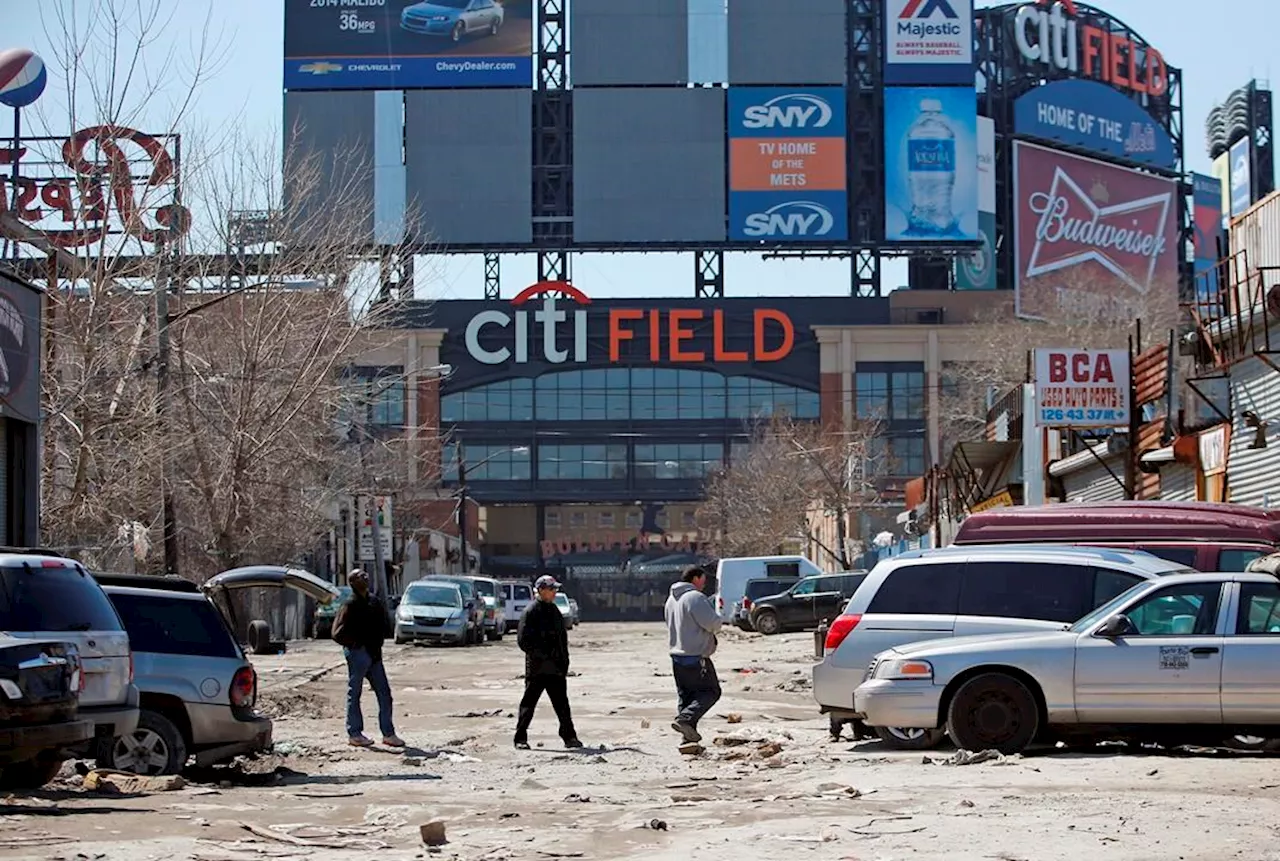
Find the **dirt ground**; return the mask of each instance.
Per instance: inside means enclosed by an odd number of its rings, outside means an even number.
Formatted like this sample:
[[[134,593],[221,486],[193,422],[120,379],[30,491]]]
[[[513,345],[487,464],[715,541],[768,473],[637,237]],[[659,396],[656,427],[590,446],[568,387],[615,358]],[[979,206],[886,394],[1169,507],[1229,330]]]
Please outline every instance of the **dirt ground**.
[[[1280,859],[1280,759],[1219,755],[1051,754],[958,766],[885,750],[876,743],[832,742],[809,694],[812,636],[764,637],[725,633],[717,660],[726,696],[703,724],[706,753],[682,757],[670,726],[675,700],[661,625],[587,625],[572,631],[571,696],[585,751],[562,750],[549,704],[544,701],[530,735],[535,749],[517,753],[511,743],[522,666],[513,638],[474,649],[388,648],[398,727],[411,746],[405,753],[347,748],[341,719],[344,680],[339,649],[331,643],[293,643],[287,655],[259,659],[263,707],[276,717],[277,756],[234,774],[194,774],[185,788],[130,797],[85,791],[71,769],[55,788],[0,799],[0,858],[69,861],[256,861],[313,856],[335,861],[417,859],[727,859],[787,857],[873,861],[904,859],[1075,861],[1091,857],[1135,861]],[[419,826],[443,821],[448,844],[424,847]],[[376,730],[374,699],[365,693],[366,724]]]

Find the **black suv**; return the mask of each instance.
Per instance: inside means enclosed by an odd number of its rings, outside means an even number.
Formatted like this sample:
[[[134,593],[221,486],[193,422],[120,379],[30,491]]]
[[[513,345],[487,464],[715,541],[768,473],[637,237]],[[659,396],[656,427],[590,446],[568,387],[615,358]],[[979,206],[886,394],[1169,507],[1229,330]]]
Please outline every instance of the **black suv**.
[[[766,635],[812,629],[821,621],[831,621],[837,617],[867,575],[864,571],[806,577],[784,592],[756,600],[750,610],[750,622],[755,630]]]
[[[84,683],[78,649],[71,643],[24,640],[0,634],[0,790],[28,789],[43,786],[55,777],[68,753],[67,748],[83,744],[94,736],[94,722],[78,718],[78,698]]]
[[[796,577],[770,577],[749,579],[744,585],[744,594],[742,599],[734,604],[731,621],[742,631],[753,631],[750,615],[755,602],[763,598],[774,596],[796,584],[800,578]]]

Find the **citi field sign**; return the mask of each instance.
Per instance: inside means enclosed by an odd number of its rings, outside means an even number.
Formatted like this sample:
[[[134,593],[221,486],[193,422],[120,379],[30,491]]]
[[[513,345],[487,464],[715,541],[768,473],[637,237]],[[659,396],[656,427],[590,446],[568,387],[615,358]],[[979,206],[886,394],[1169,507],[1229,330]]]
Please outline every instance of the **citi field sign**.
[[[1111,21],[1091,19],[1087,13],[1078,9],[1075,0],[1038,0],[1021,6],[1015,13],[1013,35],[1020,56],[1030,70],[1042,73],[1051,72],[1100,81],[1128,93],[1160,97],[1167,93],[1169,84],[1167,67],[1161,52],[1140,40],[1115,31]]]
[[[723,309],[610,307],[607,311],[607,328],[603,342],[589,338],[592,299],[566,281],[544,281],[531,285],[511,300],[512,311],[489,309],[472,316],[465,329],[465,349],[475,361],[488,365],[539,363],[553,364],[622,363],[634,364],[638,357],[656,364],[717,364],[777,362],[789,357],[795,344],[795,326],[789,315],[779,309],[752,308],[749,320],[729,317]]]

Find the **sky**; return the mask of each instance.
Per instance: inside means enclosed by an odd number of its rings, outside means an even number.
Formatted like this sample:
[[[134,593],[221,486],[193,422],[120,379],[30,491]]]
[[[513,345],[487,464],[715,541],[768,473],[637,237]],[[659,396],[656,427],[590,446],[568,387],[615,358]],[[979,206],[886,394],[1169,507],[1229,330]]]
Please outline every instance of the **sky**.
[[[147,49],[151,69],[160,69],[164,57],[172,57],[171,85],[159,87],[155,96],[139,106],[135,128],[167,129],[188,88],[190,59],[205,44],[219,47],[211,76],[197,87],[187,114],[194,128],[241,128],[248,136],[278,137],[282,123],[283,4],[266,0],[220,0],[215,4],[178,0],[163,0],[165,26]],[[1274,45],[1272,25],[1277,19],[1275,0],[1221,0],[1216,4],[1190,0],[1099,0],[1092,4],[1118,18],[1159,49],[1170,64],[1182,69],[1187,170],[1208,173],[1210,164],[1204,146],[1204,120],[1211,107],[1253,78],[1267,82]],[[693,295],[693,254],[578,255],[572,257],[572,276],[575,284],[594,297],[649,297]],[[850,261],[767,261],[751,255],[728,255],[725,266],[726,296],[849,295]],[[76,6],[82,14],[101,0],[0,0],[0,48],[27,47],[44,56],[52,74],[46,97],[65,91],[50,34],[59,31],[58,10]],[[434,299],[483,298],[483,258],[456,255],[429,261],[416,281],[418,298]],[[536,279],[533,255],[503,255],[501,295],[511,297]],[[887,261],[883,281],[886,290],[906,283],[905,264]],[[38,131],[39,116],[24,121],[28,132],[62,135],[68,131],[64,112],[61,127]],[[12,135],[12,114],[0,110],[0,136]],[[126,0],[122,5],[147,4],[155,0]]]

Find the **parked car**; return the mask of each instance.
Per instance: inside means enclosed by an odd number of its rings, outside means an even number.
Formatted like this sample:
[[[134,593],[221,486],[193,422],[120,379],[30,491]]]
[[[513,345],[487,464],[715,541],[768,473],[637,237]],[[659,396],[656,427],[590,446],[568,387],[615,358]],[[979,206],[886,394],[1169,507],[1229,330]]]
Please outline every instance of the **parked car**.
[[[955,743],[965,749],[1018,753],[1039,740],[1077,737],[1161,743],[1219,745],[1236,736],[1280,736],[1280,675],[1273,671],[1280,657],[1280,580],[1266,573],[1189,573],[1143,581],[1070,625],[1053,631],[994,637],[952,638],[899,646],[876,656],[867,681],[856,690],[855,707],[870,725],[947,729]]]
[[[455,43],[460,42],[465,36],[478,33],[493,36],[498,34],[504,22],[505,14],[503,6],[494,0],[427,0],[405,7],[401,14],[401,28],[411,32],[436,36],[447,36]]]
[[[572,605],[568,596],[562,592],[557,592],[555,599],[555,603],[560,610],[565,621],[566,629],[572,630],[575,626],[576,622]]]
[[[529,582],[507,580],[500,582],[501,592],[505,606],[505,623],[507,632],[517,629],[524,612],[534,599],[532,586]]]
[[[84,679],[78,702],[78,716],[95,724],[93,738],[74,747],[76,755],[97,756],[117,737],[133,733],[139,721],[139,693],[134,681],[134,669],[127,633],[112,603],[85,567],[72,560],[54,556],[0,553],[0,630],[12,637],[39,642],[70,642],[79,653]]]
[[[867,673],[872,657],[886,649],[926,639],[1059,629],[1136,584],[1191,569],[1138,551],[1073,546],[1013,545],[984,547],[954,547],[906,553],[877,564],[828,631],[823,661],[813,667],[813,694],[823,712],[831,715],[834,735],[841,723],[860,719],[852,695]],[[942,729],[881,727],[872,732],[888,745],[904,749],[928,749],[944,739]],[[863,735],[862,728],[854,723],[855,736]]]
[[[749,617],[751,626],[762,634],[771,635],[792,631],[813,629],[821,622],[834,620],[868,575],[865,571],[831,574],[803,578],[781,593],[763,597],[753,602]]]
[[[77,716],[78,700],[84,680],[77,646],[71,642],[31,640],[0,634],[0,791],[39,788],[54,778],[73,747],[83,745],[94,737],[94,722]]]
[[[713,603],[724,622],[731,622],[732,606],[744,596],[746,582],[755,578],[782,577],[792,579],[825,574],[819,567],[803,556],[771,556],[767,557],[741,557],[720,559],[716,565]]]
[[[581,623],[581,617],[579,604],[571,595],[568,599],[570,607],[570,617],[574,626],[575,626]]]
[[[332,635],[332,628],[334,620],[339,609],[353,597],[353,589],[347,585],[338,586],[338,597],[329,603],[318,606],[315,612],[315,639],[330,639]]]
[[[135,732],[118,738],[97,757],[99,766],[148,775],[179,774],[193,755],[198,766],[217,764],[243,754],[269,750],[272,744],[273,721],[256,712],[257,676],[217,600],[235,590],[258,587],[295,589],[324,605],[337,599],[338,589],[302,569],[279,566],[251,566],[218,574],[200,587],[179,578],[138,575],[95,575],[124,621],[133,649],[137,685],[141,693],[141,715]]]
[[[397,644],[423,642],[463,645],[472,640],[467,607],[458,584],[448,582],[417,581],[406,588],[395,616],[394,640]]]
[[[495,579],[479,576],[471,576],[477,592],[483,600],[485,605],[483,620],[484,635],[490,641],[501,640],[506,632],[505,604],[502,598],[500,582]]]
[[[754,631],[750,619],[750,611],[755,601],[761,598],[777,595],[798,583],[800,578],[788,577],[769,577],[765,578],[754,578],[745,582],[743,598],[733,603],[730,621],[740,629],[746,631]]]
[[[486,609],[486,604],[478,592],[473,578],[463,575],[448,575],[430,574],[416,582],[448,582],[457,585],[463,597],[468,616],[468,644],[479,644],[485,641],[484,625]]]
[[[1039,543],[1083,544],[1138,549],[1194,569],[1205,571],[1245,571],[1251,561],[1280,550],[1280,512],[1235,504],[1198,502],[1146,501],[1105,502],[1006,507],[977,513],[964,520],[953,541],[957,545],[975,545]]]

